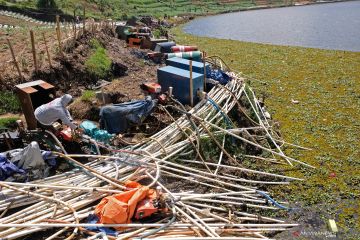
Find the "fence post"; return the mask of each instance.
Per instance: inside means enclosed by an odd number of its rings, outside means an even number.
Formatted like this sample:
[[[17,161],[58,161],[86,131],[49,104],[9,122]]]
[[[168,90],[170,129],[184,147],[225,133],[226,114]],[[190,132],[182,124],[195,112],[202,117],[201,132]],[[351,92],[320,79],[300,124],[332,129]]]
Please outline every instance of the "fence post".
[[[15,66],[18,72],[20,79],[23,80],[23,77],[18,63],[15,56],[14,52],[13,47],[9,39],[7,37],[7,42],[9,46],[11,53],[14,63]]]
[[[60,17],[58,14],[56,17],[56,27],[57,25],[56,29],[58,42],[59,50],[60,55],[63,56],[62,47],[61,37],[60,24]]]
[[[206,93],[206,63],[205,56],[206,58],[206,53],[207,52],[203,51],[203,60],[204,74],[204,90]]]
[[[44,42],[45,43],[46,53],[47,51],[47,56],[50,68],[52,68],[52,65],[51,58],[47,43],[45,35],[45,33],[42,33]]]
[[[73,27],[74,33],[74,38],[76,41],[77,37],[77,24],[75,20]]]
[[[83,35],[86,31],[86,15],[85,4],[83,7]]]
[[[191,59],[190,62],[190,104],[192,108],[194,103],[193,94],[193,70],[192,66],[193,64]]]
[[[38,71],[37,57],[36,54],[35,41],[34,34],[33,30],[30,30],[31,45],[32,47],[33,60],[34,62],[35,72],[39,72]]]

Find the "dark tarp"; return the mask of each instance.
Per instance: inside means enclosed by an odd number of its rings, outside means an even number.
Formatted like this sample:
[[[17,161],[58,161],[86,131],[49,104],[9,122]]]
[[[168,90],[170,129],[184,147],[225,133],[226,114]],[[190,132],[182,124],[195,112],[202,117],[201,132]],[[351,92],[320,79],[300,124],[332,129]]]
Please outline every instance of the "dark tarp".
[[[106,106],[101,108],[100,113],[100,119],[101,117],[100,124],[101,128],[106,129],[109,133],[113,134],[117,134],[126,132],[127,130],[132,124],[137,125],[141,124],[144,119],[151,113],[156,104],[157,100],[152,100],[151,97],[148,97],[144,100],[136,101]]]

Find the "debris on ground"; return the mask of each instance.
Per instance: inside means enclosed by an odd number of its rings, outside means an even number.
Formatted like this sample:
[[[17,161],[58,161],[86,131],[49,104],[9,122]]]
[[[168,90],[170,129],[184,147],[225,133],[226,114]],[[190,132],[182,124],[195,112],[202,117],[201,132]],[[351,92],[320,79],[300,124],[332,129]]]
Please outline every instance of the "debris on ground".
[[[136,25],[136,21],[129,26],[122,26],[124,40],[117,39],[113,27],[107,26],[98,31],[96,25],[75,39],[68,42],[52,68],[41,68],[33,77],[40,78],[55,85],[60,93],[67,92],[79,97],[70,107],[71,113],[79,120],[80,129],[73,131],[67,122],[54,122],[47,128],[40,125],[34,129],[27,128],[23,122],[18,120],[16,134],[27,148],[37,146],[37,157],[25,153],[24,163],[14,168],[7,157],[0,158],[3,169],[15,169],[15,174],[33,171],[32,165],[38,170],[45,170],[21,183],[14,181],[0,181],[1,192],[0,205],[0,238],[14,239],[27,237],[34,238],[40,232],[48,239],[99,239],[158,238],[183,239],[269,239],[273,234],[299,225],[273,216],[291,209],[290,204],[268,193],[268,186],[290,184],[301,179],[284,175],[278,168],[282,165],[295,165],[312,168],[312,166],[289,156],[284,152],[285,148],[305,148],[283,141],[277,124],[267,111],[263,100],[259,100],[242,75],[229,68],[224,61],[216,57],[207,57],[194,46],[178,46],[173,42],[156,43],[153,51],[140,49],[132,39],[151,39],[151,31]],[[52,86],[48,82],[28,82],[30,87],[17,93],[30,101],[23,104],[23,108],[36,108],[49,101],[43,96],[48,96]],[[86,69],[87,59],[94,55],[103,57],[104,51],[109,56],[103,63],[108,64],[110,71],[103,75],[107,79],[100,79]],[[47,158],[58,158],[51,174],[45,174]],[[149,57],[151,53],[159,54],[161,64],[153,63]],[[33,116],[33,111],[24,111],[27,123]],[[164,61],[169,55],[178,53],[178,58]],[[143,18],[143,22],[155,24],[151,19]],[[45,161],[40,149],[47,151]],[[0,170],[2,180],[8,180]]]

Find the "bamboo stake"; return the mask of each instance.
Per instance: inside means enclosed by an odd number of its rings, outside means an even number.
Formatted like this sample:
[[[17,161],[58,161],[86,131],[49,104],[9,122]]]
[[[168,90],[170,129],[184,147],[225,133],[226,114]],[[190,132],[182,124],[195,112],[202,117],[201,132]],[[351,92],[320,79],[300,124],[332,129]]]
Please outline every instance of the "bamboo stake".
[[[50,68],[52,68],[52,64],[51,57],[48,46],[46,38],[44,31],[42,34],[44,43],[45,45],[46,50],[47,54],[47,56]]]
[[[258,144],[254,143],[231,132],[214,124],[192,114],[187,113],[190,115],[188,116],[190,116],[196,120],[207,123],[209,125],[225,133],[234,137],[247,143],[260,148],[264,150],[274,154],[283,158],[289,160],[296,162],[311,168],[315,168],[315,167],[297,160],[284,155],[267,148],[264,147]],[[178,109],[180,112],[184,112],[182,110]]]
[[[245,90],[244,92],[256,116],[257,117],[260,124],[263,128],[266,131],[267,135],[275,146],[279,152],[281,157],[282,155],[286,161],[292,166],[294,166],[293,165],[290,160],[286,157],[284,157],[285,155],[281,149],[274,140],[271,135],[268,131],[258,113],[257,109],[253,106],[252,102],[249,97]],[[252,92],[253,96],[255,94],[250,90]]]
[[[101,188],[82,187],[78,186],[64,186],[56,185],[38,184],[24,183],[8,182],[4,182],[0,181],[0,183],[4,183],[11,186],[24,187],[28,187],[32,188],[33,187],[40,188],[59,189],[63,189],[78,190],[82,191],[91,192],[96,191],[94,192],[111,193],[122,193],[123,191],[114,190]]]
[[[14,64],[18,72],[20,79],[22,80],[24,79],[22,74],[18,63],[16,59],[12,44],[8,38],[7,37],[7,42],[10,49]]]
[[[86,30],[86,12],[85,5],[83,5],[83,34],[85,34]]]
[[[192,108],[194,105],[193,89],[193,69],[192,64],[193,66],[192,60],[190,60],[190,80],[189,78],[190,82],[190,104]]]
[[[94,223],[96,224],[88,223],[21,223],[19,224],[0,224],[0,228],[5,228],[12,227],[16,228],[33,227],[41,227],[46,228],[53,227],[57,227],[61,228],[66,227],[97,227],[118,228],[122,227],[131,228],[157,227],[163,226],[165,224],[152,223],[148,223],[140,224],[136,223],[124,224],[108,224]],[[245,223],[241,224],[235,223],[231,225],[234,227],[260,227],[296,227],[300,225],[298,224],[257,224]],[[208,223],[207,225],[210,227],[224,227],[229,225],[226,223]],[[188,223],[175,223],[171,226],[182,227],[190,227],[194,225]],[[181,214],[183,211],[179,207],[175,206],[178,211],[180,209]],[[200,227],[197,225],[200,229],[204,227],[200,225]],[[194,220],[193,218],[194,222],[197,222]]]
[[[242,191],[239,197],[226,193],[231,191],[223,187],[224,182],[214,178],[210,173],[204,174],[213,177],[205,179],[213,183],[206,186],[218,189],[221,193],[209,194],[193,194],[187,193],[182,195],[170,193],[158,180],[160,173],[169,174],[180,179],[190,179],[185,176],[190,174],[192,181],[202,175],[202,170],[181,165],[174,165],[169,160],[188,150],[195,138],[195,133],[191,132],[189,137],[184,140],[181,129],[191,129],[191,125],[186,116],[180,118],[167,128],[157,133],[150,140],[117,151],[112,156],[100,156],[84,166],[91,170],[97,178],[88,175],[78,170],[74,170],[67,174],[63,174],[38,181],[33,184],[60,186],[79,183],[79,188],[90,188],[104,183],[108,186],[117,179],[121,181],[128,179],[142,179],[144,173],[153,180],[153,184],[157,184],[165,190],[176,203],[178,208],[186,214],[185,218],[179,220],[186,223],[175,222],[168,229],[151,236],[155,237],[194,237],[192,232],[182,230],[189,227],[195,231],[208,231],[216,240],[223,229],[229,234],[235,233],[240,234],[236,239],[255,237],[260,240],[264,238],[259,232],[275,229],[284,230],[286,226],[264,224],[264,226],[251,226],[252,222],[279,222],[275,219],[267,219],[250,213],[234,211],[234,215],[243,216],[237,220],[250,222],[243,225],[229,225],[228,221],[232,221],[231,217],[224,217],[229,212],[224,208],[214,207],[223,203],[238,203],[244,201],[258,203],[261,208],[264,203],[264,198],[258,194],[252,189],[248,191]],[[56,214],[57,222],[47,219],[53,215],[54,205],[46,202],[41,202],[18,212],[16,216],[10,216],[0,220],[0,223],[9,224],[20,224],[25,221],[30,225],[22,224],[18,232],[13,231],[0,232],[2,234],[14,232],[10,235],[5,235],[12,238],[52,227],[69,227],[73,219],[70,213],[59,208]],[[241,81],[234,80],[227,87],[236,94],[232,99],[224,89],[216,88],[209,92],[209,96],[216,102],[225,114],[231,110],[236,104],[244,85]],[[222,129],[217,129],[210,124],[218,124],[223,119],[220,113],[209,104],[201,103],[191,110],[190,114],[195,115],[204,120],[203,125],[210,130],[213,135],[224,133]],[[78,209],[85,204],[92,203],[106,194],[100,195],[95,192],[90,195],[74,189],[64,189],[58,196],[64,201]],[[136,166],[121,163],[130,160],[134,162],[143,162],[147,168],[141,169]],[[136,228],[161,227],[163,225],[126,225],[131,229]],[[222,216],[210,212],[211,218],[203,218],[202,211],[208,216],[207,208],[213,209],[217,212],[222,212]],[[230,174],[224,174],[217,178],[242,180]],[[154,166],[153,161],[159,164],[155,177],[151,176],[153,169],[149,167]],[[114,167],[107,168],[103,166],[104,161],[113,160]],[[12,197],[16,196],[11,190],[2,192],[7,196]],[[201,137],[211,137],[204,133],[206,129],[199,129]],[[177,200],[179,195],[189,198],[186,202]],[[162,168],[177,172],[182,175],[173,174],[162,170]],[[242,133],[237,129],[226,130],[232,133]],[[208,166],[218,167],[218,163],[213,163]],[[255,170],[242,169],[247,171],[255,174]],[[38,227],[30,223],[44,224]],[[144,230],[146,235],[153,230]],[[10,227],[11,225],[0,225],[0,227]],[[208,201],[211,205],[200,204]],[[191,207],[196,205],[197,212]],[[42,194],[53,194],[50,191]],[[48,190],[43,188],[35,191]],[[219,226],[219,221],[224,224]],[[225,165],[220,164],[222,169]],[[253,180],[244,179],[248,182]],[[259,171],[259,175],[264,173]],[[136,237],[140,235],[131,235]],[[287,177],[278,175],[283,178]]]
[[[34,34],[33,30],[30,30],[30,36],[32,49],[32,53],[33,57],[34,65],[35,72],[38,72],[38,66],[36,52],[35,45],[35,41]]]
[[[207,77],[206,76],[206,62],[205,57],[206,59],[206,53],[207,52],[203,51],[203,60],[204,74],[204,90],[206,93],[206,81]]]
[[[58,43],[59,51],[60,55],[63,56],[62,47],[61,37],[60,22],[60,16],[58,15],[56,15],[56,30]]]

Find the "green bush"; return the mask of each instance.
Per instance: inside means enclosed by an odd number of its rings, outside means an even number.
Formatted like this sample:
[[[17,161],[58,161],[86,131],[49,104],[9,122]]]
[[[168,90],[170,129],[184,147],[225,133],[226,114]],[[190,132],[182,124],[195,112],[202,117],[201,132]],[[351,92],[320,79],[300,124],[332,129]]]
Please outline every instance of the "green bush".
[[[99,41],[96,39],[94,38],[90,40],[90,44],[89,44],[91,48],[96,50],[98,48],[103,48],[103,47]]]
[[[87,70],[89,74],[91,74],[93,78],[98,79],[104,79],[109,77],[111,72],[111,65],[112,61],[111,60],[108,56],[106,51],[107,50],[102,47],[98,41],[93,39],[90,43],[91,47],[95,49],[88,59],[86,60],[85,64],[86,70]]]
[[[0,118],[0,129],[3,128],[16,128],[16,122],[18,119],[19,118],[10,117],[8,118]]]
[[[12,112],[19,112],[21,109],[20,103],[16,95],[13,93],[9,91],[3,91],[1,92],[0,93],[0,114],[2,114]]]
[[[85,90],[82,95],[81,98],[82,101],[86,102],[90,102],[94,99],[96,95],[95,91],[89,90]]]

